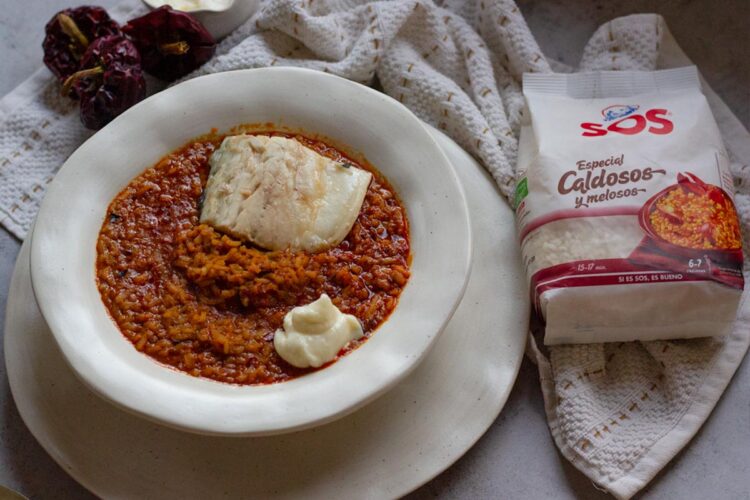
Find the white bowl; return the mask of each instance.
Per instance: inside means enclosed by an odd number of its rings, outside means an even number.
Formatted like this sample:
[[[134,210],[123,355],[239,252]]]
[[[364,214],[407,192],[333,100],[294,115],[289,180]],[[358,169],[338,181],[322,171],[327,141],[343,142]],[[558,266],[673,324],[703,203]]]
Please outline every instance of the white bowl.
[[[89,139],[65,163],[49,187],[33,231],[31,254],[32,283],[39,305],[66,359],[80,378],[98,394],[125,409],[167,425],[204,434],[239,435],[271,434],[311,427],[345,415],[385,392],[415,368],[443,329],[458,304],[467,281],[471,257],[471,243],[467,204],[456,175],[440,148],[418,119],[397,101],[366,87],[325,73],[293,68],[268,68],[214,74],[190,80],[143,100]],[[166,367],[136,350],[117,328],[103,304],[95,282],[96,241],[110,202],[136,175],[185,142],[216,127],[221,131],[240,124],[269,122],[327,136],[362,154],[390,180],[405,206],[410,224],[413,258],[412,275],[393,314],[362,346],[328,367],[287,382],[262,386],[237,386],[191,376]]]
[[[260,0],[228,0],[225,6],[218,8],[205,7],[201,9],[184,11],[195,17],[209,32],[217,40],[222,39],[242,24],[254,14],[258,7]],[[170,2],[163,0],[142,0],[145,5],[152,9],[157,8]],[[181,10],[175,7],[175,10]]]

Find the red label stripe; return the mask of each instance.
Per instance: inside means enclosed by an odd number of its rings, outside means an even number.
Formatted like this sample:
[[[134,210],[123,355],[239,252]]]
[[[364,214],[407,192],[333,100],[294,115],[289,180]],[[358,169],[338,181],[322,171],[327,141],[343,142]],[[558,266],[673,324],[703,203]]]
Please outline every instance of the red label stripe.
[[[712,281],[711,277],[701,273],[679,272],[664,270],[656,270],[634,264],[625,259],[599,259],[575,261],[538,270],[531,278],[531,286],[532,300],[537,311],[541,314],[540,299],[542,294],[552,289],[587,286],[600,286],[634,284],[657,283],[684,281]]]

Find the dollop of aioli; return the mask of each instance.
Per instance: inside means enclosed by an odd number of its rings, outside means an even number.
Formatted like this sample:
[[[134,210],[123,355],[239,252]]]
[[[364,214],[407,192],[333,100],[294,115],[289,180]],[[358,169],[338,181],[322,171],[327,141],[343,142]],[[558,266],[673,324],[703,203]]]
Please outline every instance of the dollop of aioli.
[[[340,350],[351,341],[363,336],[362,326],[354,315],[342,313],[333,303],[327,294],[322,294],[317,300],[304,306],[295,307],[284,316],[283,329],[276,330],[274,338],[274,347],[277,352],[285,361],[298,368],[319,367],[328,362],[334,360]]]

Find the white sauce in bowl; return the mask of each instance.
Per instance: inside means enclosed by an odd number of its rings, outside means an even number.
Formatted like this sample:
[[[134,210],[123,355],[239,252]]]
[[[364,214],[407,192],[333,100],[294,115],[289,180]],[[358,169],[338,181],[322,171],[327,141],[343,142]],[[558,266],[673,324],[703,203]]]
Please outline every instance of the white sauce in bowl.
[[[283,328],[276,331],[274,338],[274,346],[276,351],[285,361],[298,368],[317,367],[334,360],[341,349],[352,340],[362,337],[363,331],[358,319],[352,315],[342,313],[332,302],[327,294],[322,294],[318,300],[306,305],[293,308],[284,318]]]
[[[235,0],[150,0],[149,4],[156,8],[160,7],[163,5],[168,5],[177,10],[188,12],[202,10],[222,11],[228,9]]]

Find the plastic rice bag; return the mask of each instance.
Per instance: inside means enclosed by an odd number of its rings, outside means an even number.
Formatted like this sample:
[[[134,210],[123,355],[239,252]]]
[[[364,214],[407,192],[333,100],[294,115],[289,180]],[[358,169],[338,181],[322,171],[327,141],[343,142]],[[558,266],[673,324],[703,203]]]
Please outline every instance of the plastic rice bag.
[[[732,327],[743,287],[741,231],[732,196],[733,186],[728,157],[717,126],[701,89],[695,67],[649,72],[606,72],[571,74],[524,74],[524,93],[528,104],[520,139],[516,210],[523,256],[535,310],[545,322],[545,344],[555,344],[665,339],[723,335]]]

